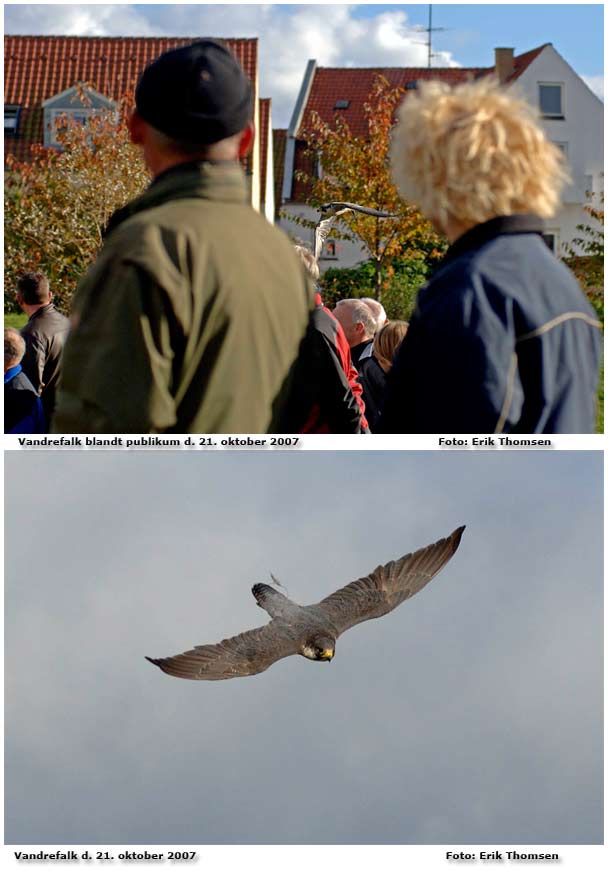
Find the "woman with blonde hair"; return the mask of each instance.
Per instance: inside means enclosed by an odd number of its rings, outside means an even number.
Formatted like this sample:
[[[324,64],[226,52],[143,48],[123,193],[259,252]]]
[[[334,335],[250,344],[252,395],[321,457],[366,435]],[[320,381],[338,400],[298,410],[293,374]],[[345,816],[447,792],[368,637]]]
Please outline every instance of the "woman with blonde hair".
[[[560,205],[561,188],[569,176],[561,151],[548,140],[531,106],[490,77],[454,87],[436,81],[422,82],[417,94],[408,93],[401,106],[392,142],[392,173],[402,196],[415,204],[449,240],[450,248],[430,282],[421,290],[409,330],[392,371],[380,427],[383,432],[420,433],[591,432],[594,426],[600,358],[600,325],[573,275],[551,252],[543,240],[544,219],[553,216]]]
[[[371,432],[375,432],[386,390],[386,380],[397,352],[407,332],[409,326],[407,322],[397,320],[388,322],[374,335],[372,355],[360,361],[361,366],[359,374],[359,379],[363,389],[363,396],[368,420]]]

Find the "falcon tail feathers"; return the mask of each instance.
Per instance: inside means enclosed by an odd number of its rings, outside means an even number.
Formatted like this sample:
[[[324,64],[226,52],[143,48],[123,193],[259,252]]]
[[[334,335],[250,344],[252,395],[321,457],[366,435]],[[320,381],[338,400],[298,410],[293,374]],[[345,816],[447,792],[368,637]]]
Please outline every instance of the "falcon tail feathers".
[[[269,585],[262,583],[257,583],[251,589],[258,605],[266,611],[272,617],[278,617],[282,615],[290,602],[284,594]]]

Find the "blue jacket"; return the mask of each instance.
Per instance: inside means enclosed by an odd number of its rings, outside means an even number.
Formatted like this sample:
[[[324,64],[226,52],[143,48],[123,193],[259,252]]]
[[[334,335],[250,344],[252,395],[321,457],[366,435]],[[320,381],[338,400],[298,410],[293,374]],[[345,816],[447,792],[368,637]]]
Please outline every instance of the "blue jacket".
[[[5,371],[4,378],[4,423],[5,433],[12,434],[37,434],[46,432],[45,420],[42,403],[30,381],[22,370],[22,366],[19,364]]]
[[[542,220],[529,214],[495,218],[466,232],[450,248],[432,280],[420,291],[415,313],[388,380],[388,390],[378,433],[588,433],[594,430],[597,391],[601,354],[601,325],[570,270],[554,256],[542,240]]]

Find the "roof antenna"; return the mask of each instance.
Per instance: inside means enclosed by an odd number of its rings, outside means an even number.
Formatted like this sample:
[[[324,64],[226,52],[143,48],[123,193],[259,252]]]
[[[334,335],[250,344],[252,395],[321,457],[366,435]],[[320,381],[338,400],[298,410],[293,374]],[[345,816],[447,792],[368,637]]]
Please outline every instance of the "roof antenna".
[[[428,68],[432,67],[431,66],[431,62],[433,54],[432,49],[432,31],[443,31],[446,29],[441,27],[433,28],[432,25],[432,7],[431,3],[428,7],[429,14],[428,19],[428,27],[424,29],[428,34],[428,38],[427,42],[428,48]]]

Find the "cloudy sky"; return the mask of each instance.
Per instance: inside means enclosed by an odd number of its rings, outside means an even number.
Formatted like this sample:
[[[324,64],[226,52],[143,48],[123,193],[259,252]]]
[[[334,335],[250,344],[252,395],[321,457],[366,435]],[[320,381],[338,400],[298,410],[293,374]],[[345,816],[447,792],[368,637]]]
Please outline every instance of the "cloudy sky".
[[[600,452],[496,453],[337,452],[265,453],[30,452],[6,453],[6,842],[26,844],[584,844],[602,840],[602,460]],[[165,656],[257,626],[265,620],[249,590],[272,571],[297,601],[312,602],[378,565],[447,534],[463,522],[468,526],[456,557],[426,589],[386,618],[363,624],[340,638],[332,665],[289,657],[256,677],[220,682],[190,682],[170,678],[146,662],[143,655]]]
[[[272,96],[274,127],[287,127],[308,60],[313,57],[323,66],[427,66],[426,33],[421,31],[428,26],[428,6],[395,4],[309,5],[242,4],[184,5],[110,4],[42,5],[17,3],[5,5],[5,33],[30,34],[177,36],[259,37],[261,96]],[[519,54],[549,41],[600,96],[603,92],[603,5],[475,4],[450,4],[433,5],[433,32],[434,64],[438,66],[492,66],[494,46],[509,45]]]

